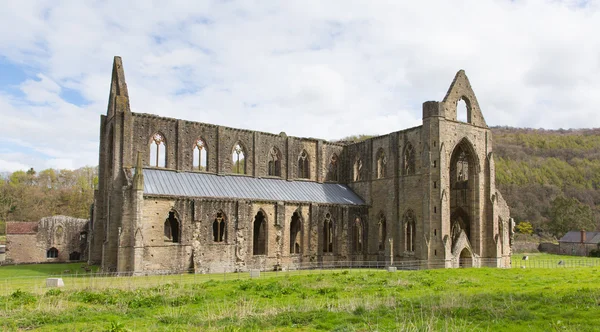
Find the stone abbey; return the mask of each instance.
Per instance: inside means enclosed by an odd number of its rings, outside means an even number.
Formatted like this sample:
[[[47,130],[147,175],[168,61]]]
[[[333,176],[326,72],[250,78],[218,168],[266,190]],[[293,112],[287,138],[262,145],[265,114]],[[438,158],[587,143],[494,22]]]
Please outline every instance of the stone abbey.
[[[416,261],[423,267],[510,266],[512,224],[506,203],[496,188],[492,138],[468,79],[463,70],[458,71],[443,101],[428,101],[423,104],[422,125],[357,142],[334,142],[240,129],[132,112],[121,59],[115,56],[107,114],[101,116],[99,168],[99,185],[95,195],[89,242],[90,263],[100,263],[104,271],[139,274],[189,270],[204,273],[299,266],[303,264],[339,261],[362,263]],[[457,119],[457,102],[464,100],[467,110],[466,123]]]

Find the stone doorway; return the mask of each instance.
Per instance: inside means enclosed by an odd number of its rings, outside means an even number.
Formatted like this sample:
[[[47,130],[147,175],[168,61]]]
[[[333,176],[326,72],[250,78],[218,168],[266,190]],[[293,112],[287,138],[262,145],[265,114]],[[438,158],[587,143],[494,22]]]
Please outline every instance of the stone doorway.
[[[459,267],[462,268],[472,267],[473,265],[473,258],[471,252],[466,248],[464,248],[461,252],[459,258]]]

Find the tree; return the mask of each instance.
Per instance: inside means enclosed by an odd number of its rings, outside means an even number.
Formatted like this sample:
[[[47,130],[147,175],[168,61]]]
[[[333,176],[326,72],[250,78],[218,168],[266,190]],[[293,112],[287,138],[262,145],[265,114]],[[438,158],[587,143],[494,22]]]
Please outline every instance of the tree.
[[[522,221],[515,227],[517,232],[523,234],[529,235],[533,234],[533,227],[531,223],[526,221]]]
[[[548,224],[548,230],[554,235],[558,237],[563,235],[569,231],[578,230],[593,230],[597,227],[594,222],[591,207],[580,202],[575,198],[569,198],[562,196],[558,196],[551,202],[550,215],[550,220]]]

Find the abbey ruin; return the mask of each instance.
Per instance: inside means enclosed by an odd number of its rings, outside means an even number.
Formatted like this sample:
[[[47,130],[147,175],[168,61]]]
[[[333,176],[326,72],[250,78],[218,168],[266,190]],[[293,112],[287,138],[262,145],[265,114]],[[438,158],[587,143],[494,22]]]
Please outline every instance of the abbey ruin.
[[[473,266],[510,267],[512,225],[507,204],[496,189],[492,138],[465,72],[459,71],[442,101],[428,101],[423,104],[422,125],[357,142],[341,143],[240,129],[132,112],[121,59],[115,56],[107,114],[101,116],[99,170],[99,188],[96,192],[91,227],[89,263],[100,263],[104,271],[143,273],[192,270],[198,273],[266,269],[316,262],[348,261],[365,262],[418,261],[424,267],[442,264],[446,267]],[[457,121],[457,102],[463,99],[467,106],[467,122]]]

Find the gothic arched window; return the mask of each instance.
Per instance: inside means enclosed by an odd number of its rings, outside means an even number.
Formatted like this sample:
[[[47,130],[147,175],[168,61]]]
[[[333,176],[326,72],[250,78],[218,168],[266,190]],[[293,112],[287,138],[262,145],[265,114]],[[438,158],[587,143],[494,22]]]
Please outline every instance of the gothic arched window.
[[[327,172],[327,181],[339,181],[338,176],[339,171],[339,167],[338,156],[334,153],[331,158],[330,161]]]
[[[413,146],[409,143],[408,143],[405,149],[404,154],[404,175],[410,175],[415,173],[415,152]]]
[[[415,252],[416,226],[416,219],[413,210],[409,210],[405,213],[403,222],[404,226],[405,238],[405,252]]]
[[[238,174],[246,174],[245,150],[242,145],[239,142],[234,145],[232,152],[232,172]]]
[[[357,158],[354,164],[353,169],[353,179],[354,181],[358,181],[362,180],[362,175],[361,177],[362,169],[362,160],[359,158]]]
[[[324,220],[323,225],[323,252],[328,253],[332,253],[333,251],[333,222],[331,219],[331,214],[327,213]]]
[[[386,219],[383,213],[384,212],[382,212],[379,217],[378,226],[378,247],[379,251],[383,251],[385,248],[385,243],[387,236],[387,228]]]
[[[386,169],[387,159],[383,150],[384,149],[379,149],[379,150],[377,154],[377,179],[385,178],[386,174]]]
[[[150,166],[159,167],[166,167],[166,147],[165,140],[163,135],[159,133],[155,133],[151,138],[150,147]]]
[[[216,242],[222,242],[226,241],[226,234],[227,230],[226,219],[223,213],[224,212],[219,212],[216,217],[213,223],[213,241]]]
[[[198,139],[194,145],[193,156],[193,170],[206,171],[208,170],[207,159],[207,148],[205,143],[202,139]]]
[[[355,252],[358,253],[362,253],[363,251],[363,227],[362,223],[361,218],[357,216],[355,219],[353,227],[353,247]]]
[[[268,170],[268,175],[271,176],[281,176],[281,154],[279,150],[275,147],[272,147],[269,153]]]
[[[309,165],[309,158],[308,153],[304,150],[303,150],[300,155],[298,159],[298,178],[308,179],[310,178]]]

